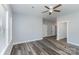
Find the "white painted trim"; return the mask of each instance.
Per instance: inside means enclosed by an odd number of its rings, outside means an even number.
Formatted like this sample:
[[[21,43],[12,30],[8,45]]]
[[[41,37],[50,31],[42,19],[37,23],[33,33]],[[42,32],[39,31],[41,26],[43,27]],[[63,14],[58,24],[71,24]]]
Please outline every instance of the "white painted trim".
[[[79,44],[68,41],[68,43],[76,46],[79,46]]]
[[[9,33],[8,30],[8,11],[6,11],[6,45],[8,45],[8,38],[9,40],[8,33]]]
[[[57,20],[57,40],[59,40],[59,33],[58,35],[59,31],[58,22]]]
[[[17,42],[13,42],[13,45],[24,43],[29,42],[41,40],[44,38],[40,38],[38,39],[29,40],[25,41]]]

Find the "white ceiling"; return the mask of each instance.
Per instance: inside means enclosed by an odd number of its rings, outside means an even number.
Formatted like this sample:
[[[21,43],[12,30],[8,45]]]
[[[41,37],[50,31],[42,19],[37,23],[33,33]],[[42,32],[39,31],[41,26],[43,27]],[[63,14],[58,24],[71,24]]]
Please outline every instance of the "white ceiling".
[[[44,8],[45,4],[13,4],[11,5],[13,9],[14,14],[15,13],[22,13],[24,14],[27,13],[25,14],[32,13],[30,14],[34,13],[33,14],[37,13],[41,13],[43,11],[48,9]],[[50,5],[54,6],[51,4],[47,6],[52,6]],[[33,5],[34,8],[32,8]]]
[[[12,9],[14,14],[17,13],[22,14],[35,15],[41,16],[41,15],[45,18],[51,20],[55,19],[55,17],[60,13],[53,13],[52,15],[48,15],[48,13],[41,14],[43,13],[40,13],[46,10],[48,10],[43,6],[47,5],[45,6],[55,6],[57,4],[11,4]],[[61,12],[61,13],[65,13],[64,14],[78,11],[79,9],[79,4],[62,4],[61,8],[60,6]],[[34,8],[32,8],[33,5]],[[58,7],[58,9],[59,9],[59,8]]]

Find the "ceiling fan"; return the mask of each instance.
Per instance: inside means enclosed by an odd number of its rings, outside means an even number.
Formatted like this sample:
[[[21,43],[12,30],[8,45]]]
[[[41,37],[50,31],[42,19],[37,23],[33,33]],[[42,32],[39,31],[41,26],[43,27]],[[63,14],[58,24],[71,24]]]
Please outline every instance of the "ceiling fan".
[[[56,9],[59,7],[63,5],[61,4],[59,4],[53,7],[43,6],[48,9],[48,10],[41,12],[44,13],[49,12],[49,16],[50,15],[54,12],[60,12],[60,10]]]

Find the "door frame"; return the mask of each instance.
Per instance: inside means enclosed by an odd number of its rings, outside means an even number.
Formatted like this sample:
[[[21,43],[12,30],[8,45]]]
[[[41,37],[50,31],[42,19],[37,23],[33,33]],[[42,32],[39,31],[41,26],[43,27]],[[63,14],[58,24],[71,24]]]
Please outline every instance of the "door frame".
[[[66,21],[57,21],[57,40],[61,40],[59,38],[59,24],[62,23],[67,23],[67,39],[68,39],[68,31],[69,21],[65,20]],[[68,41],[68,40],[67,40],[67,41]]]

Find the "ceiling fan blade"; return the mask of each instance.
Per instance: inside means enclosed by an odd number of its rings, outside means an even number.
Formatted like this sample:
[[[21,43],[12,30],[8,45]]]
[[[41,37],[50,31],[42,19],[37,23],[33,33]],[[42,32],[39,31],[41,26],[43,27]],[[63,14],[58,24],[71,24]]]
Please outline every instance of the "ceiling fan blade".
[[[48,6],[44,6],[45,8],[50,9]]]
[[[57,6],[53,7],[54,10],[56,8],[62,6],[62,4],[58,4]]]
[[[44,13],[45,13],[49,11],[50,10],[46,10],[46,11],[41,12]]]
[[[49,12],[49,16],[50,15],[53,13]]]
[[[56,12],[60,12],[60,10],[53,10]]]

